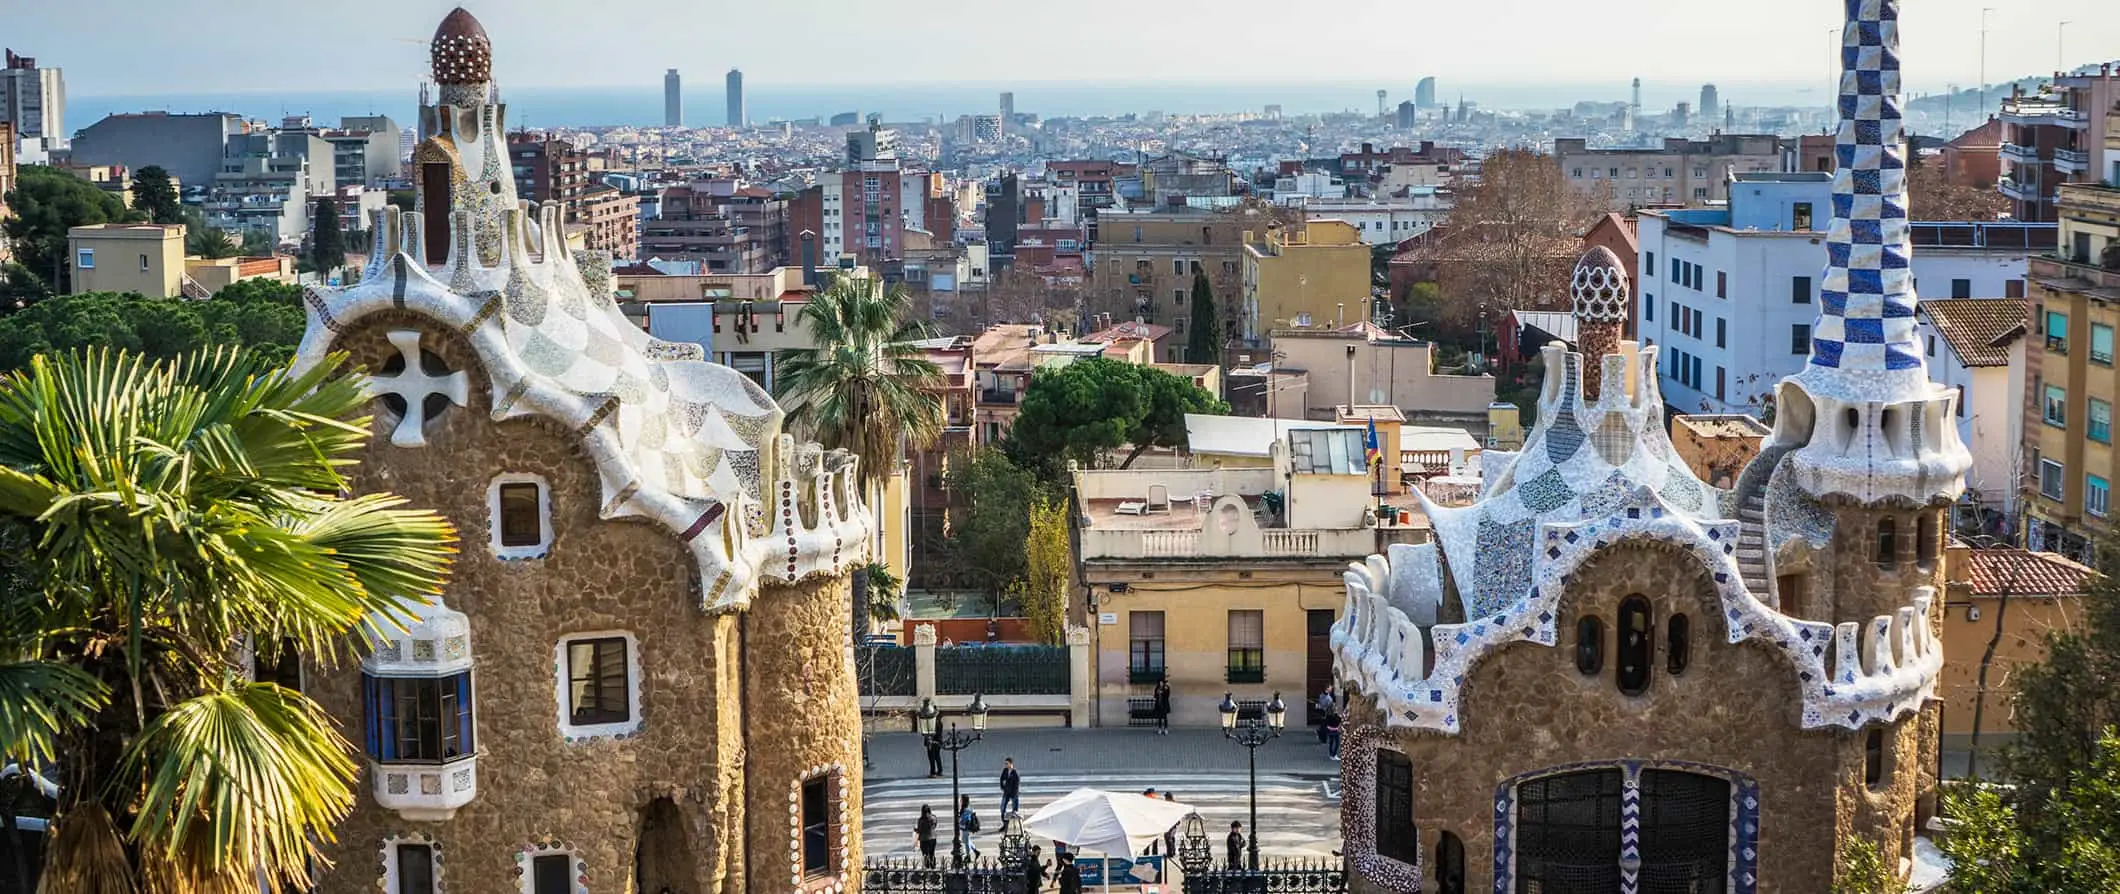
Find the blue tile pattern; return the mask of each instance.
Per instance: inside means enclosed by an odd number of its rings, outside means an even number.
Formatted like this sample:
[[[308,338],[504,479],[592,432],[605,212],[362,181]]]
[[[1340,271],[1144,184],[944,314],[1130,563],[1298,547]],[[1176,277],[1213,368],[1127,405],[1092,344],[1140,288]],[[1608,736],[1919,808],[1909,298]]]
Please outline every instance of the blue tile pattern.
[[[1827,238],[1828,262],[1821,288],[1820,315],[1814,325],[1810,366],[1853,371],[1922,370],[1924,363],[1915,339],[1916,301],[1911,274],[1898,33],[1898,0],[1845,0],[1847,16],[1843,40],[1832,220]]]

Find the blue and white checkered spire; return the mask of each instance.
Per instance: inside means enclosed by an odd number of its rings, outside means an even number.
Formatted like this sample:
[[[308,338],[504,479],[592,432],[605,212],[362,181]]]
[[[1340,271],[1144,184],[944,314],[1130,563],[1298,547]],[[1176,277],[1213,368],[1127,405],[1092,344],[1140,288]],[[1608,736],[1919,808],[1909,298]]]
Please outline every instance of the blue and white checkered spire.
[[[1828,257],[1808,365],[1796,378],[1809,392],[1863,400],[1893,400],[1925,396],[1931,389],[1916,335],[1917,298],[1913,289],[1901,98],[1897,0],[1844,0],[1847,16],[1843,42],[1832,218],[1827,241]]]

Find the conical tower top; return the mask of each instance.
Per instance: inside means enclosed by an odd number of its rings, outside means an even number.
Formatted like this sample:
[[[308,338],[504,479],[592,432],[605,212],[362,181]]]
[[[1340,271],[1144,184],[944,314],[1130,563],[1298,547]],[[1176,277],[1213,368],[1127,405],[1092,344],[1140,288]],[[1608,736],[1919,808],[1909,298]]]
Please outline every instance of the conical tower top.
[[[491,81],[491,43],[481,23],[466,9],[458,6],[443,19],[429,43],[434,82],[445,85],[483,84]]]
[[[1846,11],[1839,92],[1832,216],[1827,241],[1828,258],[1808,365],[1796,378],[1810,393],[1859,400],[1901,400],[1927,395],[1931,387],[1916,337],[1917,298],[1912,281],[1898,27],[1898,0],[1844,0]]]

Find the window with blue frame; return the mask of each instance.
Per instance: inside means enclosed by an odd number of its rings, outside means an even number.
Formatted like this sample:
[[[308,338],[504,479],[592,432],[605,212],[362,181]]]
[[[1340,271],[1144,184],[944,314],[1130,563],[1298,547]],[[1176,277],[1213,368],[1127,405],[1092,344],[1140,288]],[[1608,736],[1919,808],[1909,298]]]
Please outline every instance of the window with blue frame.
[[[475,752],[472,685],[470,672],[435,678],[376,677],[364,674],[363,681],[368,754],[378,761],[405,763],[442,763],[470,756]]]

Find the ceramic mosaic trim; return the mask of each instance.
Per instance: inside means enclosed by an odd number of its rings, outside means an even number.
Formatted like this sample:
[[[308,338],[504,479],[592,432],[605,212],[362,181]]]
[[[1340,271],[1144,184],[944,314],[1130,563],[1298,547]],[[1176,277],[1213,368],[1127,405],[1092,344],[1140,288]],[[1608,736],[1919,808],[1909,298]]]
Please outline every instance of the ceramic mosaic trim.
[[[299,367],[313,366],[332,350],[340,333],[373,314],[401,309],[429,321],[437,331],[460,332],[486,371],[495,420],[537,416],[580,432],[582,446],[600,473],[602,518],[651,518],[681,536],[711,513],[715,521],[685,540],[708,587],[702,607],[712,612],[745,608],[766,575],[786,582],[842,574],[868,560],[871,521],[856,488],[853,459],[836,451],[797,477],[782,450],[793,450],[793,441],[780,435],[783,412],[761,388],[739,373],[647,337],[611,301],[608,269],[565,251],[558,205],[530,208],[518,202],[502,156],[500,108],[483,104],[470,119],[476,132],[445,131],[421,150],[445,158],[457,174],[449,259],[433,269],[418,262],[425,252],[418,216],[384,208],[373,215],[376,250],[363,281],[345,289],[312,288],[305,297],[310,324],[297,358]],[[784,498],[830,507],[809,527],[762,511],[759,500]],[[496,294],[507,311],[496,314],[489,309]],[[452,120],[473,109],[441,109]]]
[[[1342,824],[1343,848],[1351,870],[1388,891],[1422,891],[1423,868],[1377,854],[1375,818],[1376,752],[1387,740],[1376,727],[1365,724],[1350,724],[1342,748]]]
[[[517,850],[514,860],[515,864],[514,872],[519,882],[520,894],[534,894],[535,877],[532,871],[535,859],[541,856],[564,855],[570,857],[573,882],[570,894],[588,894],[590,879],[586,863],[568,843],[556,839],[531,843]]]
[[[388,836],[381,841],[377,880],[375,885],[380,894],[395,894],[399,889],[397,874],[396,847],[402,844],[427,845],[431,850],[433,869],[433,894],[443,894],[446,890],[444,850],[440,843],[430,834],[418,832],[407,832]]]
[[[791,863],[790,885],[808,894],[839,894],[847,888],[847,880],[851,874],[850,845],[853,833],[850,819],[849,780],[843,763],[834,762],[811,767],[793,781],[789,792],[788,809],[790,827],[789,852]],[[839,872],[816,878],[806,878],[803,863],[803,826],[801,812],[802,790],[806,783],[821,778],[827,778],[831,796],[836,803],[838,822],[836,833],[836,862]]]
[[[1474,663],[1488,654],[1519,640],[1551,646],[1557,642],[1557,608],[1571,575],[1600,552],[1623,542],[1655,542],[1683,548],[1708,569],[1716,587],[1729,643],[1757,640],[1780,647],[1796,670],[1803,703],[1802,728],[1839,727],[1853,729],[1873,721],[1891,721],[1915,712],[1934,689],[1943,654],[1928,617],[1934,589],[1917,588],[1911,606],[1875,619],[1864,632],[1849,624],[1838,636],[1831,625],[1793,619],[1769,608],[1746,590],[1734,555],[1741,526],[1734,520],[1699,521],[1666,506],[1659,495],[1642,488],[1630,496],[1623,510],[1601,520],[1544,524],[1525,596],[1508,609],[1460,624],[1435,624],[1424,634],[1384,593],[1389,578],[1364,562],[1343,575],[1349,598],[1332,640],[1339,672],[1353,688],[1376,697],[1389,725],[1458,733],[1460,688]],[[1865,668],[1857,658],[1865,642],[1886,659]]]
[[[1640,782],[1643,770],[1672,770],[1720,778],[1730,783],[1731,798],[1729,847],[1726,860],[1731,894],[1753,894],[1757,891],[1758,842],[1760,797],[1757,781],[1738,771],[1694,762],[1653,760],[1625,760],[1575,763],[1539,770],[1510,778],[1497,787],[1494,803],[1494,830],[1493,891],[1497,894],[1511,894],[1515,888],[1515,853],[1514,842],[1517,788],[1526,781],[1587,770],[1620,769],[1623,775],[1621,831],[1622,851],[1614,857],[1622,864],[1622,891],[1631,892],[1639,889],[1638,869],[1641,813]]]

